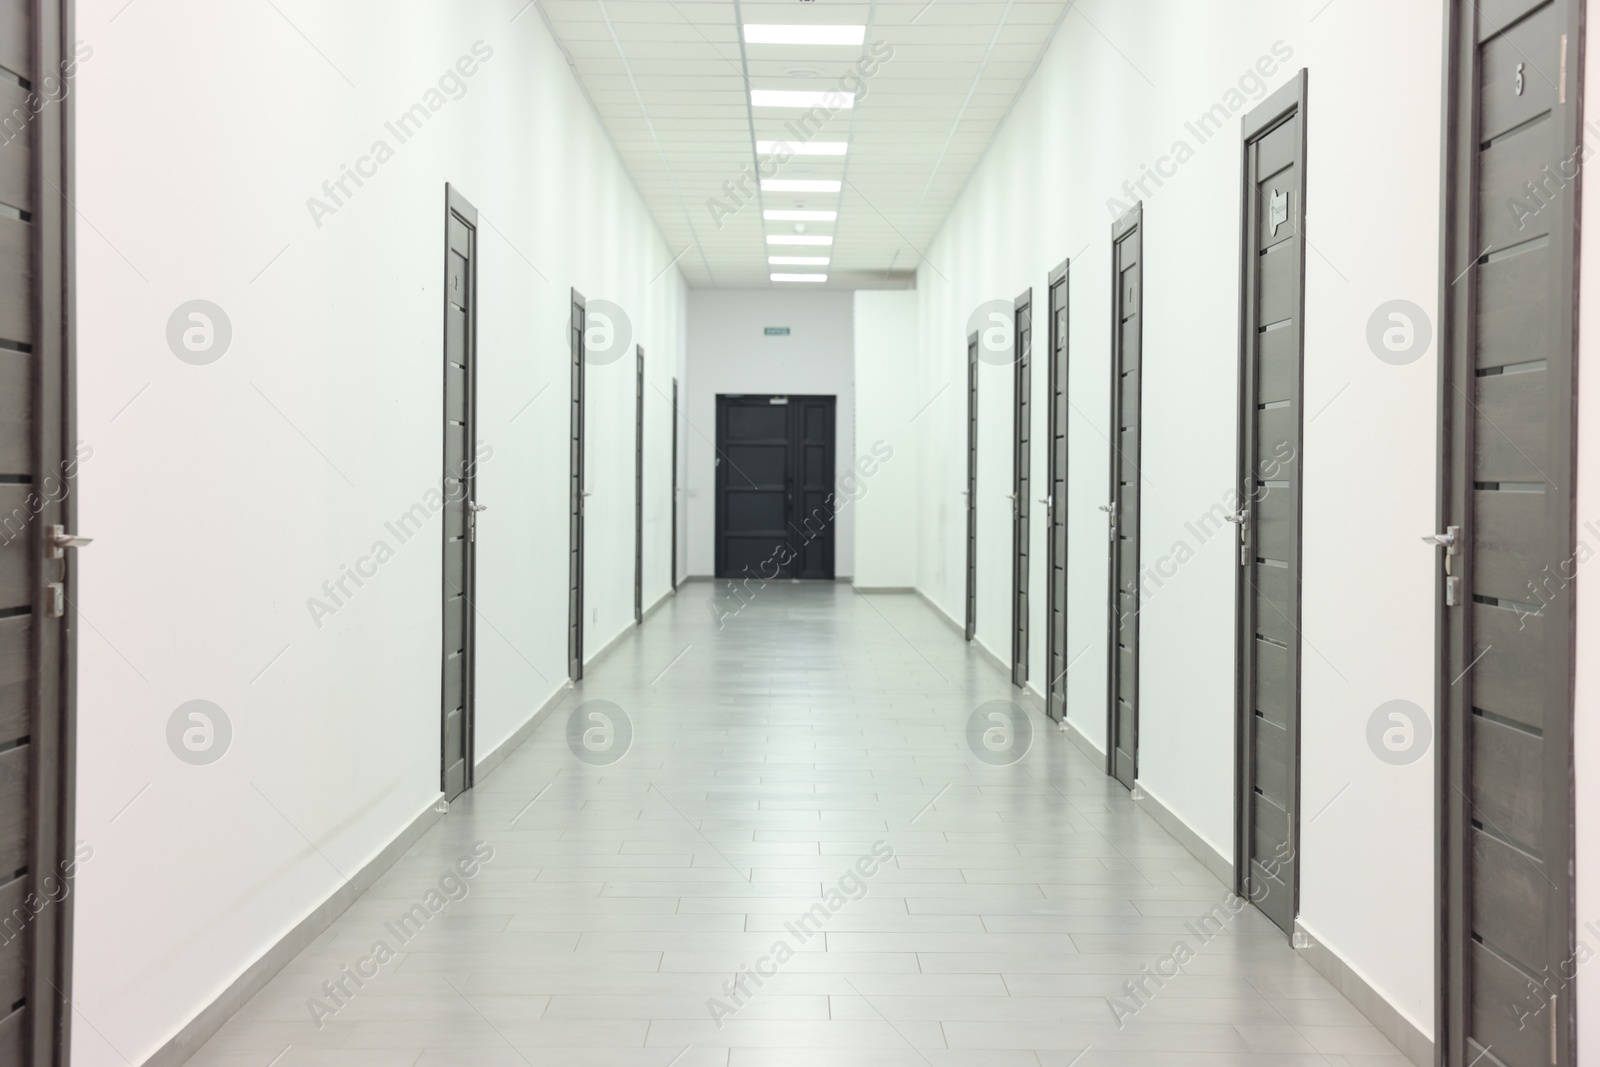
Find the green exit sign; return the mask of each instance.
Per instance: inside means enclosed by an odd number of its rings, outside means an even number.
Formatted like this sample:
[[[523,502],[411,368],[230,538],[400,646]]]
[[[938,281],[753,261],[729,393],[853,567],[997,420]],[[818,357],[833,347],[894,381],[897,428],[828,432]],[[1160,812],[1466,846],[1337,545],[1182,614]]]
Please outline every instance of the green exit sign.
[[[764,329],[765,336],[789,336],[791,331],[789,327],[783,327],[769,326]]]

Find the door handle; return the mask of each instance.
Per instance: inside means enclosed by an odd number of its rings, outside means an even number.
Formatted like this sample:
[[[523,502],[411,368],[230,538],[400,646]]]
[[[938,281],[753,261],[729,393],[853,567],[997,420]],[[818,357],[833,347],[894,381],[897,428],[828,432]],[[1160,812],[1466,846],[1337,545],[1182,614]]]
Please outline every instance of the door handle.
[[[1446,549],[1448,555],[1458,555],[1460,551],[1459,536],[1461,527],[1452,525],[1442,534],[1426,535],[1421,538],[1425,543]]]
[[[64,557],[64,550],[68,548],[82,548],[92,543],[92,538],[67,534],[64,525],[56,524],[49,527],[48,535],[49,553],[49,558],[60,559]]]
[[[1250,548],[1249,530],[1250,526],[1250,514],[1248,508],[1241,508],[1239,511],[1224,517],[1226,521],[1239,526],[1239,560],[1240,566],[1245,567],[1250,565],[1252,556]]]
[[[1117,506],[1114,502],[1106,505],[1099,505],[1097,509],[1108,514],[1114,518],[1117,510]]]
[[[1422,539],[1425,543],[1445,549],[1444,567],[1445,606],[1450,607],[1457,606],[1460,601],[1460,578],[1452,574],[1452,558],[1460,555],[1461,549],[1460,525],[1450,525],[1443,534],[1425,535]]]
[[[488,506],[473,502],[469,502],[468,506],[473,513],[488,511]]]

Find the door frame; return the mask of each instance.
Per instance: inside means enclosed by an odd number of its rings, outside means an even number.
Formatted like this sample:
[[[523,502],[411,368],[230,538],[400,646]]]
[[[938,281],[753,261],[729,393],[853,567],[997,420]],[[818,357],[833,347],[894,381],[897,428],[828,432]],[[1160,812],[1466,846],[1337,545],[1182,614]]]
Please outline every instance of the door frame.
[[[1015,687],[1022,688],[1028,680],[1029,634],[1029,607],[1028,603],[1030,560],[1032,413],[1032,287],[1015,298],[1012,317],[1013,335],[1013,509],[1011,681]]]
[[[569,321],[569,336],[571,367],[571,406],[569,460],[570,497],[569,506],[569,644],[568,655],[569,679],[573,682],[581,681],[584,673],[584,596],[585,498],[585,416],[586,300],[574,287],[570,292],[571,310]]]
[[[26,1055],[30,1067],[64,1067],[70,1060],[72,966],[76,893],[76,823],[79,564],[71,548],[52,559],[46,532],[59,524],[67,534],[79,532],[77,458],[77,300],[74,252],[77,228],[70,206],[75,188],[75,92],[66,92],[53,106],[43,108],[33,119],[31,289],[30,298],[36,371],[31,385],[34,466],[39,475],[60,481],[60,496],[43,495],[22,550],[31,553],[35,598],[29,649],[31,718],[30,730],[29,869],[34,893],[57,900],[32,918],[25,999],[28,1007]],[[59,0],[34,0],[29,5],[35,86],[47,71],[62,71],[75,41],[75,5]],[[63,611],[52,614],[49,584],[60,583]],[[44,878],[58,877],[67,889],[59,895],[41,891]]]
[[[1479,71],[1475,27],[1462,11],[1463,0],[1450,0],[1447,6],[1438,347],[1439,466],[1436,530],[1460,526],[1459,543],[1473,544],[1472,511],[1461,497],[1471,485],[1473,456],[1471,410],[1460,383],[1476,369],[1476,287],[1453,284],[1482,257],[1477,247]],[[1464,828],[1470,828],[1467,799],[1459,786],[1469,765],[1470,730],[1457,729],[1452,684],[1473,664],[1470,620],[1447,606],[1443,570],[1435,563],[1435,751],[1436,1051],[1440,1067],[1465,1061],[1466,1020],[1470,1012],[1469,968],[1458,958],[1470,935]],[[1551,227],[1550,248],[1561,273],[1552,300],[1553,337],[1549,350],[1552,380],[1569,383],[1569,402],[1552,404],[1549,414],[1552,441],[1565,433],[1569,447],[1550,456],[1548,479],[1569,489],[1547,494],[1547,511],[1557,512],[1551,529],[1563,538],[1550,558],[1566,561],[1576,558],[1576,528],[1578,308],[1581,245],[1581,171],[1554,196],[1565,225]],[[1545,666],[1546,724],[1544,740],[1557,746],[1554,762],[1567,765],[1568,775],[1545,780],[1545,811],[1559,807],[1566,812],[1565,855],[1545,857],[1544,873],[1554,884],[1566,914],[1547,917],[1546,933],[1554,944],[1557,923],[1563,928],[1562,952],[1574,951],[1577,912],[1570,864],[1576,855],[1576,813],[1571,768],[1575,719],[1575,602],[1569,589],[1559,611],[1545,607],[1546,651],[1563,651]],[[1563,82],[1552,117],[1554,146],[1581,144],[1583,136],[1585,0],[1553,0],[1566,19],[1559,26],[1574,75],[1571,92]],[[1550,1022],[1559,1063],[1568,1067],[1577,1062],[1576,982],[1567,982]],[[1471,602],[1471,558],[1463,552],[1462,590]],[[1454,448],[1458,424],[1464,448]]]
[[[1141,398],[1139,418],[1139,437],[1142,461],[1143,416],[1142,343],[1146,304],[1143,205],[1141,200],[1112,224],[1110,262],[1112,279],[1110,416],[1109,429],[1111,452],[1110,474],[1111,528],[1108,565],[1108,657],[1105,766],[1107,774],[1116,778],[1116,705],[1118,698],[1117,672],[1119,667],[1117,636],[1120,628],[1120,608],[1117,600],[1121,575],[1119,539],[1125,516],[1123,498],[1117,476],[1122,403],[1119,370],[1123,367],[1119,243],[1136,230],[1140,244],[1138,261],[1139,283],[1137,319],[1139,392]],[[1130,706],[1134,741],[1128,787],[1137,781],[1139,745],[1140,703],[1136,680],[1135,700]],[[1135,589],[1142,551],[1141,532],[1143,506],[1136,508],[1132,537],[1135,545]],[[1142,609],[1142,598],[1135,606],[1132,660],[1135,680],[1140,671],[1139,614]],[[1134,464],[1135,491],[1142,504],[1140,465]]]
[[[967,466],[966,489],[962,492],[966,499],[966,539],[965,608],[964,632],[966,641],[975,640],[977,587],[977,479],[979,372],[980,337],[976,331],[968,336],[968,362]]]
[[[1065,492],[1057,499],[1056,488],[1059,483],[1065,490],[1068,464],[1066,455],[1057,460],[1056,440],[1059,435],[1065,440],[1066,426],[1058,422],[1057,390],[1070,402],[1069,379],[1070,339],[1070,257],[1051,271],[1047,279],[1048,338],[1047,351],[1047,443],[1046,558],[1047,589],[1046,606],[1046,682],[1044,692],[1047,715],[1058,722],[1066,722],[1065,678],[1066,670],[1066,605],[1057,603],[1056,569],[1061,567],[1065,579],[1069,556],[1067,552],[1067,526],[1062,516],[1066,502]],[[1065,313],[1068,325],[1067,336],[1059,336],[1056,327],[1057,312]],[[1061,668],[1057,669],[1057,645],[1061,647]],[[1056,621],[1058,608],[1062,622],[1059,633]],[[1058,559],[1058,539],[1062,550]]]
[[[446,183],[444,226],[444,293],[443,306],[445,347],[441,370],[444,376],[443,419],[446,427],[449,421],[448,376],[448,350],[450,222],[457,219],[468,229],[473,253],[468,259],[467,300],[464,347],[467,365],[465,406],[467,445],[461,478],[467,525],[463,532],[466,576],[465,600],[467,609],[463,627],[464,668],[463,687],[463,793],[475,786],[475,674],[476,632],[475,617],[476,545],[471,528],[474,518],[471,508],[476,501],[477,385],[478,212],[453,184]],[[441,679],[441,790],[447,792],[445,756],[448,744],[448,710],[445,706],[445,686]],[[448,535],[441,543],[441,585],[448,590]],[[447,444],[443,450],[445,479],[451,478]]]
[[[642,345],[636,345],[636,377],[635,522],[634,620],[636,625],[643,622],[643,525],[644,501],[644,419],[645,353]]]
[[[1299,288],[1295,328],[1298,334],[1295,398],[1299,418],[1294,445],[1296,490],[1295,566],[1292,581],[1295,615],[1290,624],[1296,636],[1301,632],[1303,555],[1304,465],[1304,376],[1307,242],[1305,238],[1308,132],[1307,112],[1308,71],[1304,68],[1243,118],[1241,145],[1239,332],[1237,393],[1236,474],[1237,506],[1251,523],[1256,471],[1250,460],[1254,436],[1256,347],[1254,343],[1257,303],[1256,272],[1252,267],[1259,264],[1255,201],[1258,177],[1251,165],[1251,147],[1294,116],[1298,116],[1297,183],[1292,190],[1301,224]],[[1249,881],[1255,823],[1251,798],[1254,794],[1254,694],[1256,597],[1250,566],[1242,559],[1236,568],[1234,616],[1236,640],[1234,682],[1235,752],[1234,785],[1235,816],[1234,891],[1251,900]],[[1300,834],[1302,648],[1297,641],[1289,649],[1294,704],[1287,731],[1288,850],[1290,935],[1299,906],[1300,872],[1297,851]],[[1242,531],[1240,543],[1255,547],[1253,523]]]

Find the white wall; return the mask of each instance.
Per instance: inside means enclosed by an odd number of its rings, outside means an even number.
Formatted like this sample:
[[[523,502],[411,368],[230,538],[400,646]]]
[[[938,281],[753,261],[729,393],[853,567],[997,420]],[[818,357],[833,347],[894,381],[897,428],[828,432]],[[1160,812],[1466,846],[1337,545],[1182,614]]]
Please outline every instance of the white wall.
[[[855,585],[864,588],[914,588],[917,584],[917,511],[916,426],[923,404],[913,386],[917,376],[918,300],[915,291],[861,291],[854,293],[854,345],[856,397],[856,450],[861,494],[855,505]],[[885,447],[893,454],[887,462],[880,460]],[[881,442],[878,455],[872,451]]]
[[[837,473],[843,474],[847,458],[855,454],[855,390],[853,353],[852,292],[848,291],[691,290],[688,295],[685,413],[689,428],[687,436],[687,498],[688,574],[707,577],[714,573],[716,395],[733,393],[836,395]],[[840,579],[854,574],[854,541],[857,519],[852,506],[840,510],[835,537],[835,575]],[[790,335],[768,337],[762,332],[767,327],[790,327]]]
[[[388,534],[384,524],[418,502],[440,479],[443,185],[453,181],[481,212],[479,435],[495,452],[481,468],[478,683],[480,756],[521,725],[566,679],[568,287],[624,305],[650,358],[647,601],[667,591],[668,404],[661,397],[681,359],[683,283],[667,249],[539,18],[519,0],[472,3],[279,0],[276,5],[171,2],[81,8],[79,34],[96,49],[78,77],[80,432],[95,454],[82,467],[82,524],[97,540],[83,564],[78,834],[96,850],[78,879],[73,1047],[78,1065],[139,1063],[438,797],[441,531],[437,517],[318,629],[305,602]],[[589,635],[594,650],[632,620],[634,367],[628,359],[589,372]],[[480,40],[494,53],[437,114],[318,228],[306,201],[389,133],[386,128]],[[180,363],[164,341],[169,314],[194,297],[216,301],[232,319],[233,346],[209,367]],[[180,763],[164,739],[169,714],[195,697],[221,705],[235,732],[227,756],[207,768]],[[151,72],[163,69],[204,90],[151,94]]]
[[[1303,66],[1310,68],[1304,564],[1302,922],[1425,1032],[1433,1033],[1432,759],[1397,769],[1374,758],[1362,735],[1368,715],[1382,701],[1401,697],[1432,709],[1432,558],[1418,539],[1434,522],[1436,351],[1407,368],[1380,363],[1364,342],[1367,319],[1380,302],[1401,297],[1432,308],[1438,290],[1442,7],[1363,0],[1195,4],[1177,0],[1085,0],[1067,18],[1036,75],[931,247],[918,276],[922,354],[918,403],[934,400],[920,426],[920,587],[954,617],[962,617],[966,319],[982,301],[1013,298],[1030,285],[1040,308],[1048,270],[1072,256],[1069,656],[1069,718],[1094,743],[1104,746],[1106,675],[1106,501],[1111,199],[1145,201],[1143,541],[1148,559],[1186,542],[1195,556],[1147,600],[1142,617],[1142,785],[1224,855],[1233,855],[1233,552],[1224,537],[1201,542],[1185,526],[1222,500],[1234,481],[1240,164],[1239,119],[1204,143],[1185,125],[1222,101],[1278,42],[1293,53],[1263,84],[1244,82],[1236,117]],[[978,638],[991,649],[1009,649],[1012,368],[983,365],[980,386]],[[1032,679],[1044,675],[1044,552],[1033,553]],[[1035,357],[1034,478],[1046,471],[1044,360]],[[1194,151],[1162,184],[1124,192],[1181,139]],[[1375,878],[1372,856],[1400,857]],[[1035,509],[1034,545],[1044,544],[1042,511]]]

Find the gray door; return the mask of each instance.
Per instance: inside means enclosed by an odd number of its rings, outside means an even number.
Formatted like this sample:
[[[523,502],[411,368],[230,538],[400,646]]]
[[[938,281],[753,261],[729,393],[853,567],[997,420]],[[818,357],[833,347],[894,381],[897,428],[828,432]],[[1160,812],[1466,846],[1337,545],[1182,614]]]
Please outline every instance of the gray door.
[[[1442,470],[1438,530],[1429,532],[1440,569],[1437,607],[1442,993],[1438,1031],[1445,1063],[1521,1066],[1576,1063],[1573,1002],[1574,951],[1572,765],[1575,561],[1582,560],[1574,528],[1575,271],[1578,197],[1581,7],[1577,0],[1506,0],[1492,5],[1453,0],[1447,101],[1450,109],[1441,336]]]
[[[834,516],[835,486],[835,416],[836,398],[831,396],[795,396],[790,399],[792,470],[790,484],[795,509],[791,524],[798,550],[795,576],[804,579],[833,579],[835,575],[835,550],[837,521]]]
[[[1108,627],[1109,664],[1107,771],[1131,789],[1137,775],[1139,634],[1140,496],[1142,291],[1142,202],[1113,225],[1113,314],[1112,333],[1110,502],[1101,508],[1108,513],[1110,567]]]
[[[643,522],[644,500],[644,408],[645,358],[642,346],[636,346],[636,444],[635,525],[634,616],[637,625],[643,618]]]
[[[1046,706],[1051,719],[1065,722],[1065,680],[1069,662],[1067,651],[1067,528],[1064,518],[1067,489],[1068,454],[1069,262],[1064,262],[1049,275],[1048,365],[1048,495],[1042,501],[1046,506],[1047,568],[1047,651]]]
[[[830,579],[834,578],[834,417],[836,398],[831,396],[738,395],[717,396],[715,493],[715,576],[729,580]]]
[[[1011,496],[1013,512],[1012,684],[1019,687],[1026,683],[1028,676],[1029,626],[1029,606],[1028,602],[1031,463],[1031,288],[1015,300],[1013,317],[1014,337],[1014,444],[1013,489]]]
[[[447,488],[443,540],[443,649],[441,790],[450,801],[472,786],[474,777],[475,543],[479,506],[475,501],[476,403],[476,262],[477,212],[454,188],[447,186],[445,290],[444,419],[444,483]]]
[[[977,473],[979,337],[975,332],[968,338],[967,441],[967,467],[965,497],[966,524],[965,593],[965,637],[969,642],[975,638],[977,575],[976,534],[977,530]]]
[[[65,1005],[70,983],[70,883],[74,873],[72,752],[76,632],[76,496],[76,464],[87,455],[76,448],[70,343],[62,324],[69,321],[71,222],[61,209],[71,196],[68,141],[72,96],[32,111],[26,101],[39,99],[18,83],[41,84],[62,70],[63,44],[73,39],[64,4],[27,0],[0,0],[0,67],[4,67],[4,111],[29,120],[0,151],[0,375],[0,667],[0,886],[0,914],[32,917],[0,946],[0,1067],[67,1063]],[[28,900],[54,902],[35,911]]]
[[[586,307],[584,297],[574,288],[571,292],[571,314],[569,325],[571,381],[571,398],[569,456],[570,474],[569,531],[569,677],[575,683],[583,678],[584,548],[584,517],[586,492],[584,488],[585,356]]]
[[[1248,115],[1244,121],[1239,459],[1233,521],[1239,533],[1236,593],[1236,733],[1239,749],[1236,765],[1236,888],[1288,933],[1297,910],[1298,864],[1293,846],[1299,809],[1299,778],[1302,370],[1305,257],[1305,71]]]
[[[679,417],[678,413],[679,395],[678,379],[674,377],[672,381],[671,403],[672,409],[671,450],[671,587],[675,593],[679,583],[678,558],[678,505],[679,483],[678,477],[679,451]]]

